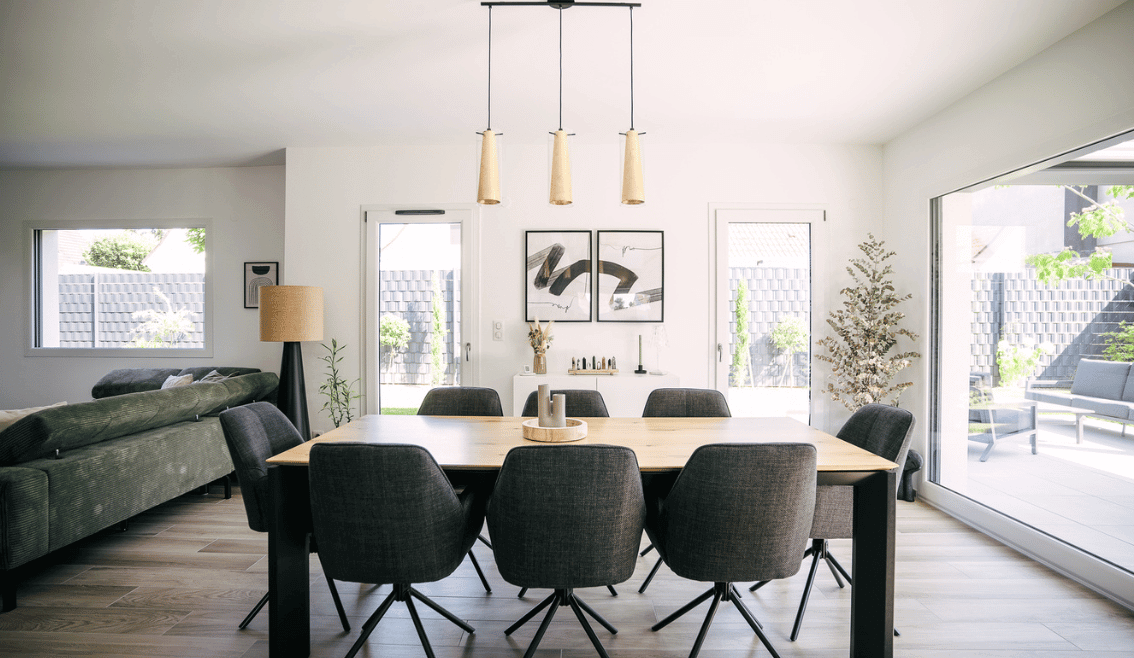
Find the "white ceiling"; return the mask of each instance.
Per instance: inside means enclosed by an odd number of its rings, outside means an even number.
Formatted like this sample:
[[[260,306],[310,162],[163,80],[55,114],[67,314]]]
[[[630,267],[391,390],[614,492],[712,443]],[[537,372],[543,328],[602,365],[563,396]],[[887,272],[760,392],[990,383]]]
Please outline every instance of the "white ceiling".
[[[0,0],[0,167],[244,165],[283,162],[283,147],[468,142],[471,149],[486,122],[487,9],[473,0]],[[660,142],[798,141],[879,144],[895,137],[1120,4],[1121,0],[644,0],[634,14],[636,128]],[[564,12],[563,127],[585,142],[612,141],[629,126],[629,12],[624,9],[574,7]],[[499,7],[493,10],[493,127],[514,143],[541,143],[558,125],[557,10],[539,7]]]

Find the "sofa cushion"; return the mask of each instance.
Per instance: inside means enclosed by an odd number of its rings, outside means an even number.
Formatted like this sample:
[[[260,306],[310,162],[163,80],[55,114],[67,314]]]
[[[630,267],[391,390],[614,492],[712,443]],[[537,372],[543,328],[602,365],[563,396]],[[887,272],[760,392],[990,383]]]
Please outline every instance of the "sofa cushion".
[[[168,376],[179,374],[179,368],[126,368],[114,370],[102,377],[94,386],[91,392],[92,398],[97,399],[130,393],[154,390],[159,390]]]
[[[47,409],[22,419],[0,434],[0,466],[14,464],[51,456],[84,446],[219,412],[227,408],[262,399],[273,393],[278,385],[278,377],[273,373],[260,372],[236,377],[220,382],[120,395],[92,401]]]
[[[193,375],[193,382],[199,382],[207,375],[214,371],[226,377],[232,377],[261,372],[256,368],[201,366],[182,369],[175,374],[181,375]]]
[[[0,432],[24,417],[36,412],[52,407],[65,405],[68,404],[64,401],[49,405],[29,408],[9,410],[0,410]]]
[[[1089,409],[1099,414],[1124,419],[1129,418],[1130,409],[1134,407],[1134,403],[1130,403],[1102,398],[1081,396],[1072,396],[1071,406],[1083,409]]]
[[[1078,365],[1071,390],[1072,395],[1118,400],[1122,397],[1130,370],[1130,363],[1105,361],[1088,359],[1081,359]]]

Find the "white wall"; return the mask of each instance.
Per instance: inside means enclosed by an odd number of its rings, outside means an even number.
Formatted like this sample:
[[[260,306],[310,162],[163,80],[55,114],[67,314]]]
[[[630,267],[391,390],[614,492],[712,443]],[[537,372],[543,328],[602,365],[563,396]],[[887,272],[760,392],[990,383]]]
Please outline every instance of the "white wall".
[[[238,365],[279,372],[280,345],[258,342],[258,311],[242,308],[243,261],[283,261],[283,232],[284,169],[280,166],[236,168],[126,170],[0,171],[0,336],[0,408],[21,408],[63,401],[88,401],[92,385],[105,373],[121,367],[184,367],[200,365]],[[213,309],[214,357],[130,358],[25,356],[29,310],[27,306],[28,267],[23,222],[31,220],[122,219],[180,218],[212,218],[213,231]]]
[[[523,318],[523,231],[534,229],[660,229],[665,231],[665,321],[670,345],[662,356],[666,369],[678,375],[683,386],[709,386],[710,308],[708,296],[709,202],[824,204],[827,212],[831,250],[827,257],[842,263],[880,218],[880,150],[873,146],[746,144],[652,144],[643,137],[647,202],[638,208],[619,205],[620,165],[617,141],[602,145],[574,143],[571,152],[575,203],[569,207],[549,206],[547,144],[502,144],[502,205],[481,209],[480,317],[476,319],[482,338],[477,348],[483,363],[479,385],[496,388],[505,400],[511,399],[511,376],[532,359]],[[288,148],[287,153],[285,275],[286,283],[323,286],[326,300],[325,337],[348,343],[349,378],[357,377],[360,333],[360,208],[373,205],[433,206],[446,203],[470,203],[475,199],[477,151],[473,136],[467,143],[451,146],[362,148]],[[572,354],[615,355],[624,370],[637,361],[637,335],[651,332],[653,324],[591,323],[557,325],[549,359],[549,372],[565,372]],[[307,385],[315,430],[329,429],[329,421],[316,411],[322,404],[315,392],[323,375],[316,365],[317,345],[305,345]],[[844,275],[817,282],[833,300],[846,282]],[[504,320],[505,341],[491,342],[491,321]]]

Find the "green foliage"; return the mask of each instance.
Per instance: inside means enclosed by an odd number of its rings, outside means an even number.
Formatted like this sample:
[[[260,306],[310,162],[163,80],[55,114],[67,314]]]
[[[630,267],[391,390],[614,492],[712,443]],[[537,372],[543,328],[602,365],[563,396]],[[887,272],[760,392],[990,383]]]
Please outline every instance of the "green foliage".
[[[792,370],[792,357],[796,353],[804,350],[807,346],[809,336],[808,329],[801,318],[791,316],[777,323],[770,334],[770,339],[776,350],[786,355],[787,359],[781,378],[781,386],[787,382]]]
[[[410,339],[410,328],[407,321],[399,317],[387,314],[382,316],[380,320],[380,344],[386,351],[387,372],[392,363],[394,352],[401,351],[407,347]]]
[[[817,354],[815,358],[832,363],[831,380],[824,391],[853,411],[869,403],[889,400],[896,405],[901,392],[914,384],[907,382],[890,385],[891,381],[899,371],[911,365],[911,360],[921,355],[912,351],[890,354],[901,335],[915,342],[919,337],[907,329],[897,327],[905,314],[892,309],[901,302],[912,298],[911,294],[898,296],[890,279],[892,267],[883,263],[896,253],[885,249],[883,243],[870,234],[869,240],[857,245],[866,257],[850,259],[851,266],[846,268],[855,284],[840,291],[845,298],[843,309],[832,311],[827,321],[836,334],[819,340],[816,345],[828,348],[829,354]]]
[[[1001,386],[1019,386],[1020,380],[1034,373],[1040,362],[1042,355],[1053,352],[1053,347],[1049,344],[1043,344],[1036,346],[1013,345],[1007,339],[1002,339],[998,342],[996,356]]]
[[[135,335],[132,346],[142,348],[151,348],[174,347],[177,342],[187,336],[192,330],[192,323],[189,317],[191,312],[188,308],[174,309],[171,300],[155,286],[152,290],[166,306],[166,310],[144,309],[133,313],[131,318],[141,322],[130,331]]]
[[[741,386],[754,384],[751,369],[749,343],[750,345],[749,318],[750,310],[748,300],[748,290],[746,281],[742,279],[738,283],[734,309],[735,325],[735,349],[731,371],[734,386]]]
[[[201,254],[206,252],[206,230],[204,227],[188,228],[185,241],[191,245],[195,253]]]
[[[320,357],[327,365],[327,379],[319,388],[319,393],[327,398],[321,410],[327,410],[336,428],[345,422],[350,422],[353,418],[352,402],[362,396],[354,391],[354,386],[360,381],[359,379],[349,382],[341,376],[338,366],[342,359],[340,354],[346,347],[345,343],[341,348],[333,338],[331,345],[321,344],[328,353]]]
[[[445,375],[442,360],[442,348],[447,332],[445,324],[444,303],[438,273],[434,271],[432,277],[432,286],[433,290],[432,301],[431,363],[431,383],[435,386],[440,384]]]
[[[1103,352],[1103,356],[1112,361],[1134,362],[1134,324],[1129,325],[1124,321],[1120,323],[1118,331],[1100,334],[1107,340],[1107,345]]]
[[[83,260],[89,265],[116,269],[149,272],[149,268],[143,264],[144,259],[152,252],[158,242],[152,237],[145,237],[133,231],[123,231],[118,234],[97,240],[89,245],[82,255]]]
[[[1037,279],[1047,285],[1057,285],[1066,280],[1076,279],[1097,280],[1108,279],[1132,285],[1129,281],[1108,275],[1106,271],[1112,267],[1112,256],[1105,248],[1098,248],[1086,258],[1067,248],[1059,254],[1037,254],[1026,257],[1025,262],[1036,269]],[[1120,232],[1134,231],[1134,227],[1126,219],[1124,209],[1114,201],[1099,202],[1085,195],[1080,187],[1061,185],[1060,187],[1090,202],[1090,206],[1079,213],[1072,214],[1067,225],[1077,226],[1081,237],[1086,238],[1110,237]],[[1115,199],[1134,199],[1134,185],[1117,185],[1109,187],[1108,194]]]

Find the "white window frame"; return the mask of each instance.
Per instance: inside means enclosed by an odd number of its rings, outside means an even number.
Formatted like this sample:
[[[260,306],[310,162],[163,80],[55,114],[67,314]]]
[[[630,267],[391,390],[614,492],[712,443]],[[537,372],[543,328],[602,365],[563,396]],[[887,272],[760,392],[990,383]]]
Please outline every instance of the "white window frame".
[[[24,222],[25,273],[27,278],[25,289],[25,308],[28,313],[26,327],[25,356],[79,357],[166,358],[174,357],[209,358],[213,357],[213,250],[213,223],[211,218],[181,218],[177,219],[116,219],[94,220],[40,220]],[[107,230],[154,229],[172,229],[177,228],[205,228],[206,246],[205,256],[206,270],[204,284],[205,293],[203,327],[204,331],[204,348],[99,348],[36,347],[39,292],[38,287],[39,272],[35,252],[37,230],[80,230],[103,229]]]

